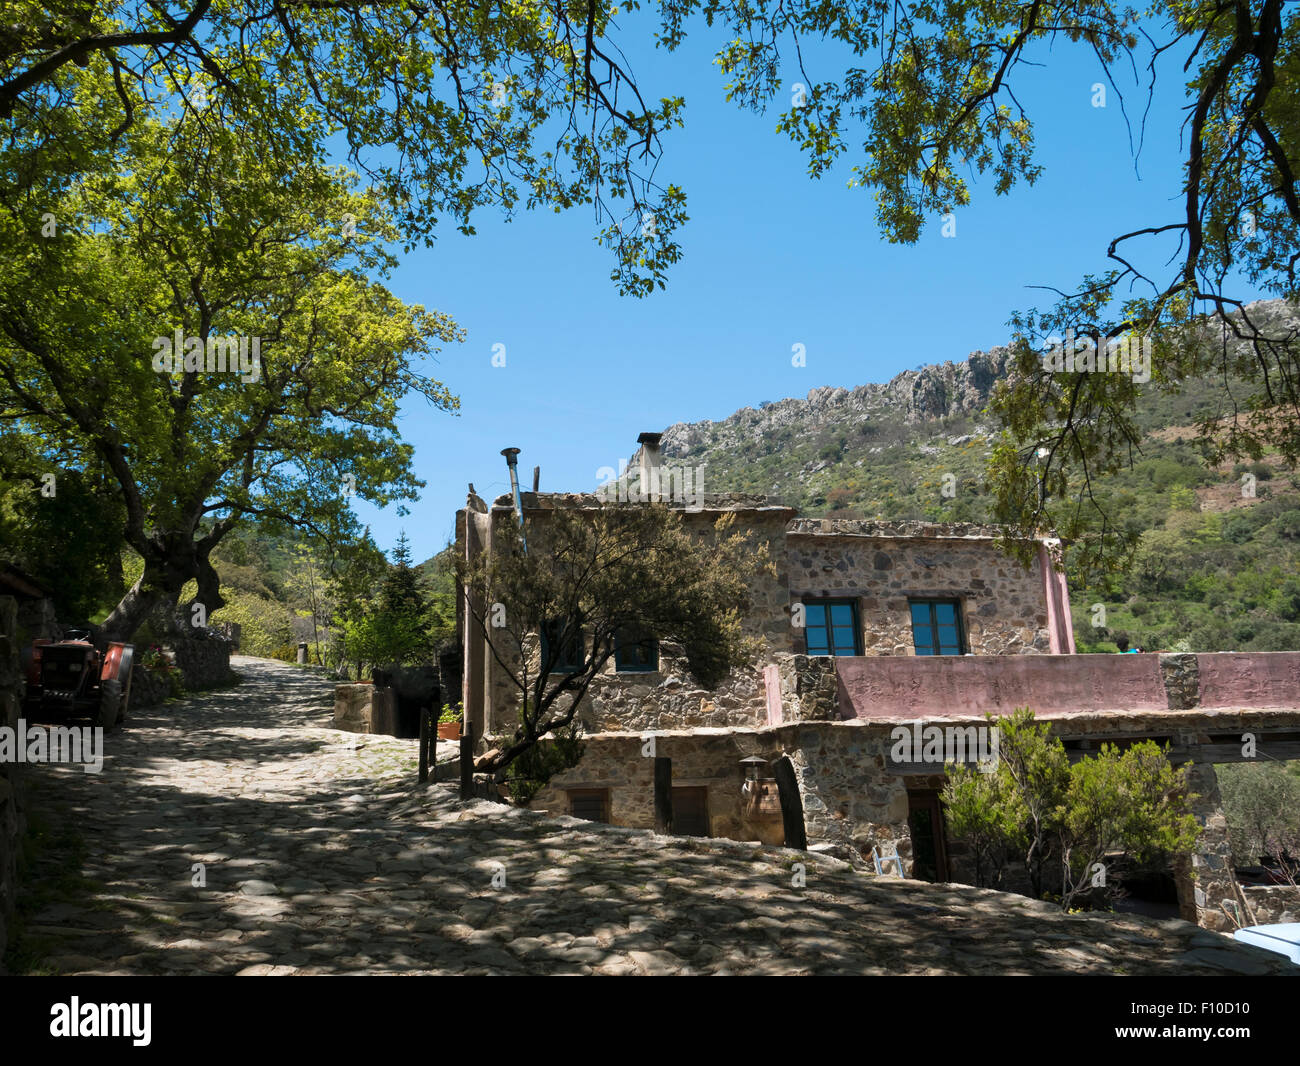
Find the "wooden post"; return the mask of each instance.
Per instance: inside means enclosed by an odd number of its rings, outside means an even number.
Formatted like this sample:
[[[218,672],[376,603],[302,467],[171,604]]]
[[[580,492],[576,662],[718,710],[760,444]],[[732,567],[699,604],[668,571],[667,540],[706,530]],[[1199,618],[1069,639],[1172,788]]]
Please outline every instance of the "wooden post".
[[[433,717],[433,707],[426,707],[424,716],[429,721],[429,778],[434,784],[438,784],[438,720]]]
[[[420,710],[419,733],[419,750],[418,781],[423,784],[428,780],[429,752],[429,717],[428,708],[422,706]],[[436,780],[436,761],[435,763],[435,782]]]
[[[460,795],[462,799],[472,798],[473,788],[473,726],[467,719],[464,724],[463,731],[460,741]]]
[[[786,847],[807,850],[807,842],[803,811],[794,768],[788,756],[783,756],[774,763],[774,774],[778,787],[783,819]]]
[[[671,834],[673,819],[671,784],[672,778],[671,759],[667,757],[655,757],[654,762],[654,796],[655,832],[663,834]]]

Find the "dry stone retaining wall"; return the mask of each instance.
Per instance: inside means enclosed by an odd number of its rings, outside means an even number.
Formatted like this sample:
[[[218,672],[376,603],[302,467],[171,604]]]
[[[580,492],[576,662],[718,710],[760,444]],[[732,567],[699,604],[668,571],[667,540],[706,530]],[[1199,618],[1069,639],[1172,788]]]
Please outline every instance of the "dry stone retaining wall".
[[[232,682],[238,676],[231,671],[229,663],[232,645],[218,636],[200,639],[182,638],[169,640],[164,649],[164,654],[181,673],[182,682],[186,691],[197,691],[220,686]],[[143,644],[136,644],[131,686],[130,707],[143,708],[163,703],[171,694],[170,685],[163,673],[146,671],[141,662],[147,647]]]
[[[0,762],[0,960],[7,944],[8,928],[17,896],[20,852],[26,823],[20,766]],[[19,717],[21,682],[16,601],[11,597],[0,597],[0,726],[15,728]]]
[[[1243,892],[1254,916],[1254,924],[1294,923],[1300,921],[1300,889],[1283,886],[1243,886]]]
[[[169,641],[167,646],[173,653],[175,665],[181,669],[186,689],[197,690],[214,687],[230,682],[234,677],[230,668],[231,644],[224,639],[213,637],[204,639],[180,639]]]
[[[671,758],[673,787],[706,787],[710,834],[715,837],[783,844],[784,832],[780,818],[767,817],[749,818],[743,808],[741,790],[744,777],[741,759],[760,752],[764,743],[757,733],[736,731],[699,732],[654,734],[654,756]],[[531,808],[555,814],[571,814],[568,789],[610,789],[610,823],[635,828],[654,828],[654,759],[645,753],[648,738],[626,734],[604,734],[587,738],[583,759],[577,766],[553,777],[531,802]]]

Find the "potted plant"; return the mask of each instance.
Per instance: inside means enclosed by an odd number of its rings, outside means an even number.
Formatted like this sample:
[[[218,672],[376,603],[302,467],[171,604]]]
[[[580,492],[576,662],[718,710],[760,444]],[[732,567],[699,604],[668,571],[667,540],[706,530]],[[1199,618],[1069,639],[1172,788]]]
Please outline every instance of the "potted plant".
[[[439,739],[444,740],[458,740],[461,735],[462,712],[459,707],[453,707],[449,705],[444,705],[438,720],[437,730]]]

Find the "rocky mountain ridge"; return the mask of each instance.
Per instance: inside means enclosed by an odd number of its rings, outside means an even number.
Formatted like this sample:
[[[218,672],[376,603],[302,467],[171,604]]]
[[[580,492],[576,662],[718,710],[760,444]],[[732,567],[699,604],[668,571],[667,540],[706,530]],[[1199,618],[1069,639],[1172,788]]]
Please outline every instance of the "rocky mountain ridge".
[[[666,459],[694,458],[703,448],[721,444],[730,437],[760,440],[792,427],[807,429],[831,425],[852,426],[885,414],[913,423],[962,415],[977,416],[986,405],[996,382],[1005,374],[1011,354],[1009,346],[999,346],[987,351],[975,351],[960,363],[949,361],[902,372],[884,384],[866,384],[850,389],[825,385],[811,389],[805,398],[789,398],[740,409],[723,420],[673,424],[664,432],[660,447]]]

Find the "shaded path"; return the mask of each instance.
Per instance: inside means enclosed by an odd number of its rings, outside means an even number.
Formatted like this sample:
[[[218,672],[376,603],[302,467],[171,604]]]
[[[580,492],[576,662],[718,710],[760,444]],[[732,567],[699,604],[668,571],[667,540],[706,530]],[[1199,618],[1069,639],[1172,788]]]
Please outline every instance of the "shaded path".
[[[104,772],[93,776],[73,767],[34,766],[34,809],[49,824],[65,818],[84,844],[53,834],[25,888],[30,900],[14,959],[36,972],[89,973],[967,973],[1300,973],[1283,959],[1176,920],[1160,922],[1135,916],[1063,916],[1049,905],[990,891],[863,877],[836,860],[730,842],[665,837],[456,799],[450,786],[415,785],[416,741],[348,734],[330,728],[333,684],[282,663],[235,657],[244,685],[133,713],[126,729],[109,735]],[[793,886],[792,864],[806,863],[806,887]]]

